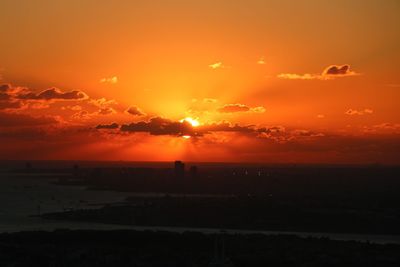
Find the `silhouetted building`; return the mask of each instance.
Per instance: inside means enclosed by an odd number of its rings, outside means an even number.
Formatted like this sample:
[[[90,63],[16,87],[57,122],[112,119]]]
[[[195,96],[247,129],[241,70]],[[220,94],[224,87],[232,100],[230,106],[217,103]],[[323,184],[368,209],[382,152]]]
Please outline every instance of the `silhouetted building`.
[[[174,166],[175,177],[179,178],[183,178],[185,173],[185,164],[181,161],[175,161],[175,168]]]

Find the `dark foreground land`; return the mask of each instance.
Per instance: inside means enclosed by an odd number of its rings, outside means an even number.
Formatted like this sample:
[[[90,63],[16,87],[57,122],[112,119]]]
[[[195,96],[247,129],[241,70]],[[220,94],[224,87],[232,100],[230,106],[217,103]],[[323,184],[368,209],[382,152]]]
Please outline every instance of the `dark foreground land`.
[[[241,266],[245,267],[260,266],[364,266],[376,266],[383,267],[400,265],[400,245],[381,245],[348,241],[333,241],[328,239],[302,238],[286,235],[269,236],[265,235],[248,235],[204,234],[192,232],[178,233],[122,230],[116,231],[83,231],[58,230],[53,232],[24,232],[9,234],[0,234],[0,258],[1,266],[99,266],[158,266],[162,267],[175,266]]]
[[[77,209],[60,212],[41,214],[44,219],[142,226],[159,226],[232,229],[309,232],[352,233],[367,234],[400,235],[400,207],[397,200],[386,197],[384,202],[383,198],[377,204],[377,198],[372,196],[309,196],[284,196],[263,195],[255,196],[216,196],[212,197],[184,196],[171,196],[167,195],[163,197],[128,197],[125,202],[95,208]]]
[[[58,212],[41,214],[43,218],[48,219],[128,225],[151,226],[195,227],[261,230],[373,234],[392,235],[400,235],[400,166],[367,165],[363,166],[339,165],[286,165],[266,166],[260,165],[210,164],[195,165],[191,163],[184,165],[180,162],[154,166],[143,166],[133,163],[100,163],[92,165],[83,162],[65,167],[55,168],[55,162],[51,162],[47,165],[37,162],[18,168],[9,166],[7,172],[15,174],[29,175],[34,179],[50,173],[53,183],[62,186],[80,186],[92,191],[120,191],[132,193],[132,197],[121,203],[106,203],[102,206],[83,207],[71,207]]]

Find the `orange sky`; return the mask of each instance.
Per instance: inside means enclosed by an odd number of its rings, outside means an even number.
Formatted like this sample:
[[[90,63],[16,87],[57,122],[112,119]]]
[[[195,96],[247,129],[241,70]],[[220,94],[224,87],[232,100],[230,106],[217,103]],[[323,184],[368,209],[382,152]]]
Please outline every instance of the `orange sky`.
[[[358,0],[344,1],[300,0],[194,1],[172,0],[137,1],[69,0],[1,0],[0,5],[0,91],[0,159],[181,160],[202,161],[331,163],[400,163],[400,30],[400,2],[395,0]],[[198,127],[181,120],[189,116],[200,123]]]

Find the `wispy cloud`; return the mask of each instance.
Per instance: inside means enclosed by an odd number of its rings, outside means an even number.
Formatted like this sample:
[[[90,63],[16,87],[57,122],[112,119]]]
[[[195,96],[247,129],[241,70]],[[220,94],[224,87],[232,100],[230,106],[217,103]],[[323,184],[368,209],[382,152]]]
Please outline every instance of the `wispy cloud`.
[[[360,115],[372,114],[374,110],[367,108],[362,110],[348,109],[345,113],[345,114],[351,116],[355,115],[359,115],[362,116]]]
[[[114,84],[118,83],[118,78],[117,76],[113,76],[111,77],[99,79],[101,80],[98,82],[102,83],[105,83]]]
[[[281,79],[299,80],[308,80],[319,79],[321,75],[309,74],[303,74],[285,73],[282,73],[277,75],[277,77]]]
[[[255,107],[252,108],[246,105],[237,103],[235,104],[227,104],[217,109],[218,112],[223,113],[230,113],[245,112],[249,112],[262,113],[266,111],[266,109],[265,108],[261,106]]]
[[[214,69],[225,68],[225,67],[222,62],[218,62],[211,64],[208,66],[212,69]]]
[[[303,74],[289,73],[282,73],[277,75],[277,77],[281,79],[298,80],[329,80],[341,77],[355,76],[360,74],[350,70],[350,65],[346,64],[344,65],[331,65],[324,69],[322,73],[320,74],[313,74],[307,73]]]
[[[82,107],[79,105],[67,105],[69,106],[64,106],[60,108],[63,110],[67,110],[78,111],[82,110]]]
[[[263,57],[261,57],[257,62],[257,64],[262,65],[266,64],[265,58]]]

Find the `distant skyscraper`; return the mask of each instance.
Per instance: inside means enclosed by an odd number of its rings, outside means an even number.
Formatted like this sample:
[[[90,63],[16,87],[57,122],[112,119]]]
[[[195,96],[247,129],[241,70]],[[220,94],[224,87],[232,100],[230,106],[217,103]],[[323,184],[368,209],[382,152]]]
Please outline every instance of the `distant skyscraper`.
[[[185,164],[181,161],[175,161],[175,165],[174,169],[175,173],[175,176],[179,178],[183,178],[184,177],[185,169]]]

